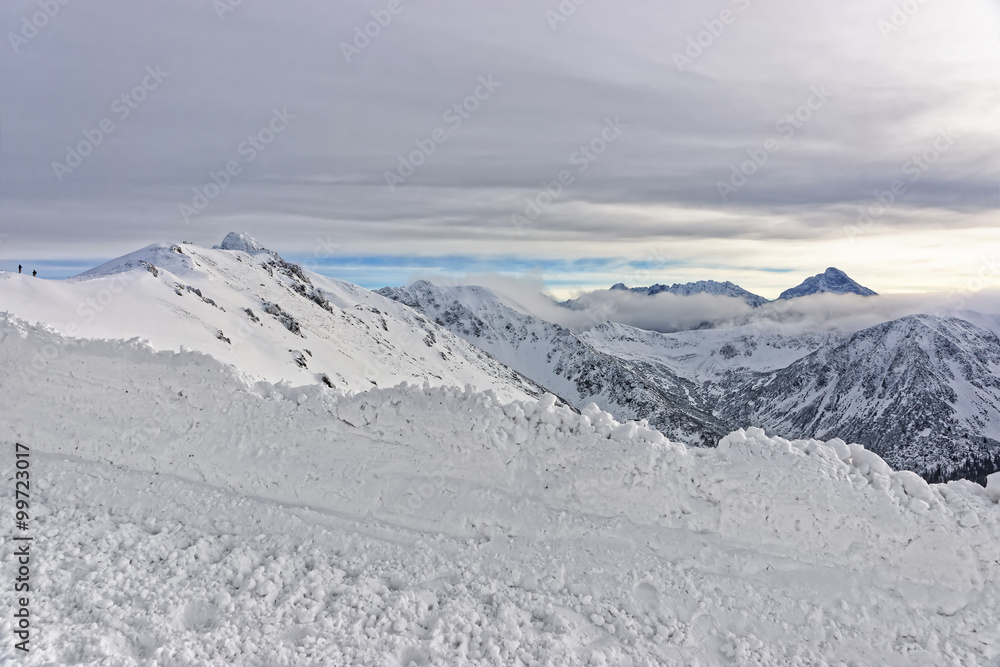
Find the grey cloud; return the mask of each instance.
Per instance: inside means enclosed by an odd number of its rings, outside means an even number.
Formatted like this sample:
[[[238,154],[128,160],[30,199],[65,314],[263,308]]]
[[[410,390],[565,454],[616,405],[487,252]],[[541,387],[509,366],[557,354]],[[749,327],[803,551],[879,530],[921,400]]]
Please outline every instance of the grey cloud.
[[[874,24],[891,2],[802,7],[728,4],[738,17],[687,72],[678,72],[672,58],[720,9],[689,2],[588,3],[553,32],[543,14],[558,3],[410,3],[348,64],[340,48],[384,3],[242,3],[220,21],[211,3],[142,4],[111,0],[97,5],[70,3],[21,50],[0,61],[3,227],[23,247],[41,247],[57,234],[66,244],[119,244],[203,234],[211,243],[241,218],[301,246],[322,226],[377,246],[391,230],[396,240],[502,241],[511,239],[510,214],[568,165],[571,153],[598,133],[605,118],[620,116],[630,127],[533,226],[532,234],[591,243],[645,238],[820,239],[837,234],[854,209],[896,179],[905,160],[931,142],[937,128],[954,124],[959,139],[879,222],[903,232],[939,224],[928,209],[953,211],[955,226],[981,226],[978,214],[997,207],[997,128],[970,120],[970,109],[996,108],[1000,94],[983,86],[982,71],[966,68],[963,85],[948,83],[947,60],[962,60],[960,52],[930,53],[905,31],[884,41]],[[192,233],[177,224],[177,207],[230,160],[242,160],[237,146],[264,126],[273,108],[287,106],[297,118],[201,215]],[[394,193],[385,186],[385,172],[443,122],[443,111],[472,93],[479,76],[493,74],[503,85]],[[777,121],[803,105],[816,86],[826,86],[832,95],[728,202],[721,202],[716,185],[755,148],[778,135]],[[51,166],[107,116],[116,129],[60,184]],[[147,66],[161,66],[170,76],[123,120],[110,111],[116,98],[140,82]],[[36,3],[19,0],[0,9],[0,24],[13,30]],[[612,219],[596,205],[635,207],[629,219]],[[655,205],[678,211],[668,220],[637,213]],[[788,218],[782,226],[765,223],[771,215]],[[935,49],[959,49],[945,40]]]

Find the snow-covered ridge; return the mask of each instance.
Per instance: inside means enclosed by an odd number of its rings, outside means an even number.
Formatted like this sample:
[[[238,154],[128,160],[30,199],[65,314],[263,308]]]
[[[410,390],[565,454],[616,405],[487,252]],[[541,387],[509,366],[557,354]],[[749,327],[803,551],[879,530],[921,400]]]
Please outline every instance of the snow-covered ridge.
[[[406,288],[384,288],[378,293],[409,306],[492,356],[578,408],[593,402],[621,417],[645,418],[675,439],[691,444],[712,446],[729,430],[691,398],[692,390],[683,380],[664,371],[652,377],[615,357],[597,351],[569,329],[522,312],[488,289],[476,286],[438,286],[421,279]]]
[[[132,413],[136,424],[147,422],[145,407],[160,399],[159,390],[181,387],[173,407],[162,409],[158,427],[147,429],[165,435],[164,427],[172,427],[215,403],[213,396],[229,396],[229,408],[204,424],[205,428],[240,429],[227,415],[234,411],[253,421],[277,420],[271,430],[280,433],[282,423],[297,422],[302,412],[319,424],[333,420],[357,430],[387,435],[404,423],[414,442],[438,443],[441,433],[453,428],[469,433],[455,446],[488,467],[477,474],[484,482],[524,470],[526,460],[553,457],[549,478],[534,478],[519,492],[539,492],[535,485],[545,483],[568,502],[588,466],[621,468],[621,479],[633,477],[629,487],[647,489],[657,486],[642,476],[658,477],[693,460],[758,461],[785,467],[801,466],[849,483],[853,474],[887,493],[908,508],[944,510],[950,506],[948,485],[929,485],[911,472],[895,472],[876,454],[838,439],[823,442],[812,439],[791,440],[767,436],[760,428],[740,429],[721,439],[717,449],[690,449],[649,428],[646,420],[621,422],[592,403],[579,412],[558,404],[554,395],[510,402],[500,399],[493,391],[479,392],[471,388],[407,385],[349,393],[315,384],[302,386],[253,382],[233,368],[199,352],[157,352],[141,341],[69,340],[48,329],[0,315],[0,362],[8,367],[14,359],[43,356],[48,376],[65,382],[51,399],[66,403],[56,414],[39,423],[12,422],[11,417],[19,408],[22,415],[31,410],[34,394],[53,393],[46,383],[33,383],[31,374],[9,374],[3,393],[13,400],[5,428],[44,445],[47,452],[71,451],[114,459],[131,467],[155,454],[184,460],[183,449],[166,453],[153,439],[129,442],[127,436],[104,441],[87,438],[41,437],[37,434],[75,431],[74,420],[98,429],[109,427],[72,414],[73,385],[87,386],[97,377],[109,381],[102,393],[112,398],[120,386],[134,386],[137,393],[120,406],[119,419]],[[236,439],[234,434],[222,437],[206,451],[203,446],[217,441],[204,431],[198,439],[200,466],[213,451],[225,458],[233,453],[222,443]],[[327,488],[294,486],[295,497],[313,494],[308,505],[322,508]],[[976,484],[952,483],[962,493],[985,499],[988,493]],[[126,379],[113,377],[117,369],[124,366],[133,371]],[[247,482],[261,493],[269,494],[267,482]],[[218,473],[231,480],[233,468],[220,465]],[[367,506],[372,498],[366,493],[355,500]],[[78,378],[72,369],[81,368],[87,378]],[[613,447],[617,455],[608,457],[607,446]],[[282,474],[269,463],[270,475]],[[345,509],[339,501],[327,509]],[[254,475],[266,474],[254,464]],[[288,489],[275,492],[280,500]],[[558,451],[563,444],[573,451]]]
[[[752,307],[757,307],[769,302],[766,298],[753,293],[729,281],[722,282],[711,280],[703,280],[683,284],[675,283],[671,285],[655,284],[645,287],[628,287],[622,283],[615,284],[609,289],[614,290],[628,291],[652,296],[660,293],[667,292],[683,296],[689,296],[695,294],[710,294],[734,297],[742,300]]]
[[[45,281],[16,274],[0,274],[1,308],[31,322],[44,322],[66,335],[99,338],[142,338],[160,350],[194,349],[205,352],[258,378],[296,383],[319,382],[354,390],[409,381],[462,385],[470,383],[481,389],[492,388],[509,398],[539,395],[539,388],[476,348],[404,306],[355,285],[313,274],[285,260],[246,234],[230,233],[219,247],[208,249],[189,244],[154,244],[104,264],[69,280]]]
[[[83,272],[68,281],[78,281],[121,274],[136,270],[144,270],[152,272],[151,269],[156,267],[168,271],[177,276],[184,276],[195,272],[197,266],[192,256],[183,252],[181,245],[152,244],[143,248],[115,259]]]
[[[665,292],[683,296],[690,296],[696,294],[709,294],[727,296],[738,298],[755,308],[771,302],[770,300],[749,291],[730,281],[701,280],[682,284],[676,283],[668,285],[658,283],[644,287],[629,287],[622,283],[617,283],[609,289],[615,291],[624,291],[652,296]],[[845,272],[830,266],[822,273],[808,278],[797,286],[783,291],[777,300],[783,300],[820,293],[843,294],[856,294],[864,296],[878,295],[874,291],[852,280]],[[569,307],[575,307],[577,302],[572,300],[563,303]]]
[[[716,449],[690,448],[669,440],[642,420],[621,422],[592,403],[579,412],[558,404],[555,395],[509,402],[492,391],[410,384],[347,393],[318,384],[296,386],[256,381],[211,357],[195,351],[156,351],[141,341],[68,339],[46,327],[0,314],[0,364],[10,367],[15,359],[43,358],[46,374],[61,385],[53,391],[51,382],[37,383],[31,372],[6,374],[2,388],[12,402],[3,426],[22,438],[33,440],[49,452],[72,451],[111,459],[127,465],[152,465],[151,455],[166,455],[181,464],[186,456],[183,444],[175,442],[170,452],[156,442],[209,406],[217,405],[215,397],[227,396],[229,407],[212,415],[197,416],[207,429],[222,428],[215,439],[207,430],[191,445],[200,447],[198,467],[205,465],[205,457],[233,455],[225,443],[240,439],[238,431],[248,427],[231,419],[234,413],[255,422],[274,422],[268,430],[279,434],[284,424],[316,420],[315,426],[337,422],[352,429],[389,435],[406,423],[404,435],[437,448],[441,434],[455,428],[467,434],[455,446],[466,455],[460,468],[467,470],[470,455],[487,467],[476,474],[484,483],[524,470],[526,460],[557,457],[544,465],[553,466],[547,478],[532,478],[520,492],[540,492],[534,485],[543,483],[568,503],[587,467],[621,469],[615,484],[629,478],[628,487],[650,489],[658,486],[642,476],[658,477],[697,460],[758,462],[785,467],[803,467],[833,479],[863,487],[870,483],[906,507],[946,511],[956,493],[988,500],[986,489],[971,483],[928,484],[909,471],[895,472],[879,457],[862,446],[835,439],[825,442],[812,439],[789,440],[768,436],[759,428],[740,429],[721,439]],[[94,385],[97,379],[107,381],[103,387],[93,386],[92,404],[99,404],[101,394],[112,400],[124,386],[137,389],[119,406],[116,419],[132,420],[154,437],[133,440],[127,432],[105,441],[84,436],[87,429],[109,429],[114,425],[84,417],[90,406],[72,407],[76,389]],[[295,485],[292,491],[301,501],[304,493],[316,495],[308,505],[321,508],[327,488]],[[34,405],[52,415],[35,423],[12,419],[14,414],[28,415]],[[220,461],[218,481],[232,479],[233,469]],[[282,475],[269,463],[268,472],[253,465],[253,475]],[[39,399],[47,394],[63,408],[54,411]],[[267,495],[270,485],[260,480],[248,484]],[[173,406],[158,405],[164,390],[172,397]],[[366,494],[354,500],[367,506],[372,498]],[[55,436],[63,431],[79,433],[82,437]],[[126,377],[114,375],[123,367],[131,371]],[[424,471],[429,473],[444,462],[435,462]],[[608,457],[607,446],[613,447],[617,455]],[[345,509],[339,501],[327,509]],[[273,492],[279,500],[288,489]],[[217,474],[204,468],[200,475]]]

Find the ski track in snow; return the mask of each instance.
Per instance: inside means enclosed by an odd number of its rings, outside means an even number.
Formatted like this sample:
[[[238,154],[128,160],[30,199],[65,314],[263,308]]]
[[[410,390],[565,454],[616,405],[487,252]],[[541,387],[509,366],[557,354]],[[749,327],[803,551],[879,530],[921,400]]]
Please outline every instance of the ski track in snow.
[[[877,455],[839,441],[786,441],[753,429],[732,433],[714,450],[689,449],[636,422],[621,424],[594,406],[576,414],[547,397],[505,403],[492,394],[454,388],[403,386],[350,394],[323,387],[257,383],[199,352],[157,352],[137,341],[76,341],[8,317],[0,319],[0,365],[8,370],[39,353],[46,359],[42,373],[4,373],[0,388],[9,405],[0,415],[3,432],[32,448],[34,647],[22,664],[167,665],[449,665],[472,664],[579,665],[997,665],[1000,654],[1000,490],[962,482],[929,486],[913,473],[892,471]],[[10,582],[13,544],[7,535],[0,538],[1,575]],[[0,475],[12,479],[14,457],[0,456]],[[14,659],[11,643],[0,644],[0,662]],[[2,617],[0,634],[11,637],[11,618]],[[10,508],[13,489],[8,483],[0,491]]]

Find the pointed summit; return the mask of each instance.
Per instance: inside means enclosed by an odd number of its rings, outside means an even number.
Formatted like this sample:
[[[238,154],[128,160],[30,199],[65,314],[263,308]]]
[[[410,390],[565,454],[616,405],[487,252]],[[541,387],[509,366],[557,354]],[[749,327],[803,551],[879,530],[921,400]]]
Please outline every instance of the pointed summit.
[[[236,250],[245,252],[249,254],[253,254],[270,251],[248,234],[244,232],[230,232],[223,240],[221,244],[214,247],[214,249],[231,250]]]
[[[784,291],[779,295],[778,299],[789,299],[819,293],[846,294],[851,293],[863,296],[872,296],[878,294],[874,291],[861,285],[853,280],[844,272],[831,266],[824,272],[808,278],[799,285]]]

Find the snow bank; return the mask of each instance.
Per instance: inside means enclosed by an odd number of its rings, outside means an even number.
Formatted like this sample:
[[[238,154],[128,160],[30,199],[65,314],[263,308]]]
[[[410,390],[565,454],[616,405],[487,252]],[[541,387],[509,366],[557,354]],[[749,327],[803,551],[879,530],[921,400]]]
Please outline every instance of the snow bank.
[[[286,664],[767,665],[786,664],[989,665],[1000,653],[997,606],[1000,577],[1000,509],[987,490],[968,483],[929,486],[913,474],[894,472],[873,453],[843,441],[785,440],[754,429],[736,431],[711,450],[685,448],[639,422],[620,423],[593,405],[576,414],[550,397],[509,402],[466,388],[405,385],[350,394],[325,387],[252,382],[214,359],[196,352],[155,352],[137,341],[67,341],[53,332],[8,319],[0,322],[0,365],[14,370],[38,354],[46,363],[36,376],[7,372],[0,379],[9,408],[0,413],[2,432],[32,447],[38,484],[34,522],[45,551],[38,563],[36,664]],[[9,570],[13,544],[3,537],[0,560]],[[0,475],[12,475],[12,456],[0,458]]]

